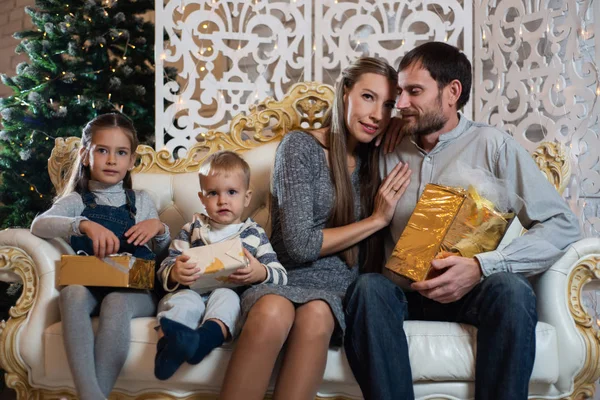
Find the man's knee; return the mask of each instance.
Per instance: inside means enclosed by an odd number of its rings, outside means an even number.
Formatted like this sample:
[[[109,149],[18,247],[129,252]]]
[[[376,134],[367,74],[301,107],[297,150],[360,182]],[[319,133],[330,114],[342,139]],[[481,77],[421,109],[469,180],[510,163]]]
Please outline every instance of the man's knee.
[[[361,274],[350,286],[347,291],[344,302],[345,307],[352,308],[362,304],[367,307],[379,307],[384,304],[397,303],[397,302],[406,303],[406,298],[403,292],[398,286],[382,275],[378,273]]]
[[[519,303],[528,303],[535,302],[536,298],[535,293],[531,285],[527,279],[521,275],[507,272],[500,272],[487,277],[484,282],[489,287],[485,289],[493,292],[498,296],[504,297],[510,301],[516,301]]]
[[[531,285],[527,279],[521,275],[503,272],[494,274],[485,279],[485,289],[487,296],[494,299],[494,313],[502,315],[507,315],[513,318],[523,317],[537,321],[536,300],[536,295]]]

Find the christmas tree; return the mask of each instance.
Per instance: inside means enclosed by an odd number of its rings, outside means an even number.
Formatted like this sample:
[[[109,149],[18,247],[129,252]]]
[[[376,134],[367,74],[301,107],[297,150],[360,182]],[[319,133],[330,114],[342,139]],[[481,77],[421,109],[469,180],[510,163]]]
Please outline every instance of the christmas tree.
[[[16,77],[2,76],[3,83],[14,90],[14,95],[0,100],[3,129],[0,133],[0,228],[15,226],[27,227],[37,213],[50,207],[54,195],[52,185],[47,173],[47,162],[57,137],[80,136],[82,127],[95,116],[103,113],[119,111],[131,118],[136,126],[141,142],[152,145],[154,134],[155,75],[154,70],[154,24],[144,20],[141,16],[154,8],[154,0],[36,0],[34,8],[26,8],[34,23],[35,29],[14,34],[21,42],[15,51],[29,55],[30,62],[18,64]],[[176,71],[168,70],[165,79],[173,79]]]

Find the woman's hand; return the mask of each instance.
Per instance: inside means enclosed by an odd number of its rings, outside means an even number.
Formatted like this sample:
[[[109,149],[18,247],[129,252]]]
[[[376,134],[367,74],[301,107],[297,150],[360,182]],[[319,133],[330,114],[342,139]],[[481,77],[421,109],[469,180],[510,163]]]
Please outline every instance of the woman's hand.
[[[234,283],[243,285],[247,285],[259,282],[263,282],[267,277],[267,272],[266,267],[259,262],[246,248],[243,248],[245,255],[249,259],[249,264],[247,267],[239,269],[235,272],[229,276],[229,280]]]
[[[150,240],[158,234],[164,234],[165,231],[163,223],[158,219],[150,219],[139,222],[128,230],[124,235],[128,238],[127,243],[132,243],[136,246],[141,246],[146,244]]]
[[[176,257],[175,263],[172,268],[169,275],[169,279],[170,283],[176,282],[182,285],[191,286],[198,278],[198,273],[200,272],[200,268],[196,268],[196,263],[190,263],[186,262],[191,258],[188,256],[183,254]]]
[[[382,182],[375,198],[374,207],[372,216],[381,222],[382,226],[387,226],[390,222],[394,214],[397,203],[406,190],[410,181],[410,175],[412,171],[408,168],[408,164],[399,162],[386,178]]]
[[[117,253],[119,249],[119,240],[112,231],[95,222],[87,220],[84,220],[80,222],[79,228],[80,232],[84,234],[92,240],[94,255],[101,259],[108,255]]]

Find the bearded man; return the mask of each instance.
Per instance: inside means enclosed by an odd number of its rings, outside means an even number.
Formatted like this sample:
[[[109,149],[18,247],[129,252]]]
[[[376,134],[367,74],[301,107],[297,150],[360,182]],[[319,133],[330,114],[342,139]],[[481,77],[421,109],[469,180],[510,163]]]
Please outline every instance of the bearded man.
[[[513,210],[528,231],[502,249],[479,254],[472,258],[454,256],[432,261],[432,268],[440,273],[437,277],[411,284],[410,290],[404,290],[379,273],[363,273],[348,289],[345,299],[347,329],[345,347],[350,365],[366,399],[381,400],[413,399],[414,395],[407,341],[403,326],[406,319],[445,321],[470,324],[478,327],[475,375],[475,399],[526,400],[535,357],[536,296],[527,278],[545,271],[562,256],[569,245],[580,239],[581,233],[576,218],[551,184],[542,177],[530,154],[509,135],[495,127],[471,121],[458,111],[467,103],[471,88],[472,75],[470,61],[458,49],[445,43],[429,42],[414,49],[403,57],[399,69],[397,108],[402,112],[399,132],[388,132],[398,144],[392,152],[381,156],[380,166],[383,177],[399,162],[406,162],[413,172],[409,186],[397,205],[386,242],[386,256],[389,257],[426,185],[430,183],[446,184],[443,178],[461,173],[465,164],[506,182],[509,190],[524,200],[519,208]]]

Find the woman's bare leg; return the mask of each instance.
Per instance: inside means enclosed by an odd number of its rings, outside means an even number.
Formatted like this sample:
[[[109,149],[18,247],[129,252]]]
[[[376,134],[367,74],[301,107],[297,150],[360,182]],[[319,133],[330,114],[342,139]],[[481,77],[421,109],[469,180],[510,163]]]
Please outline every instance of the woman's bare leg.
[[[297,308],[294,324],[288,338],[287,347],[273,396],[274,400],[313,400],[321,383],[327,360],[327,352],[335,324],[332,312],[328,304],[320,300],[313,300]]]
[[[289,300],[277,295],[265,295],[257,301],[250,311],[227,369],[225,378],[220,396],[221,400],[262,400],[266,392],[276,359],[287,338],[294,321],[295,313],[295,307]]]

